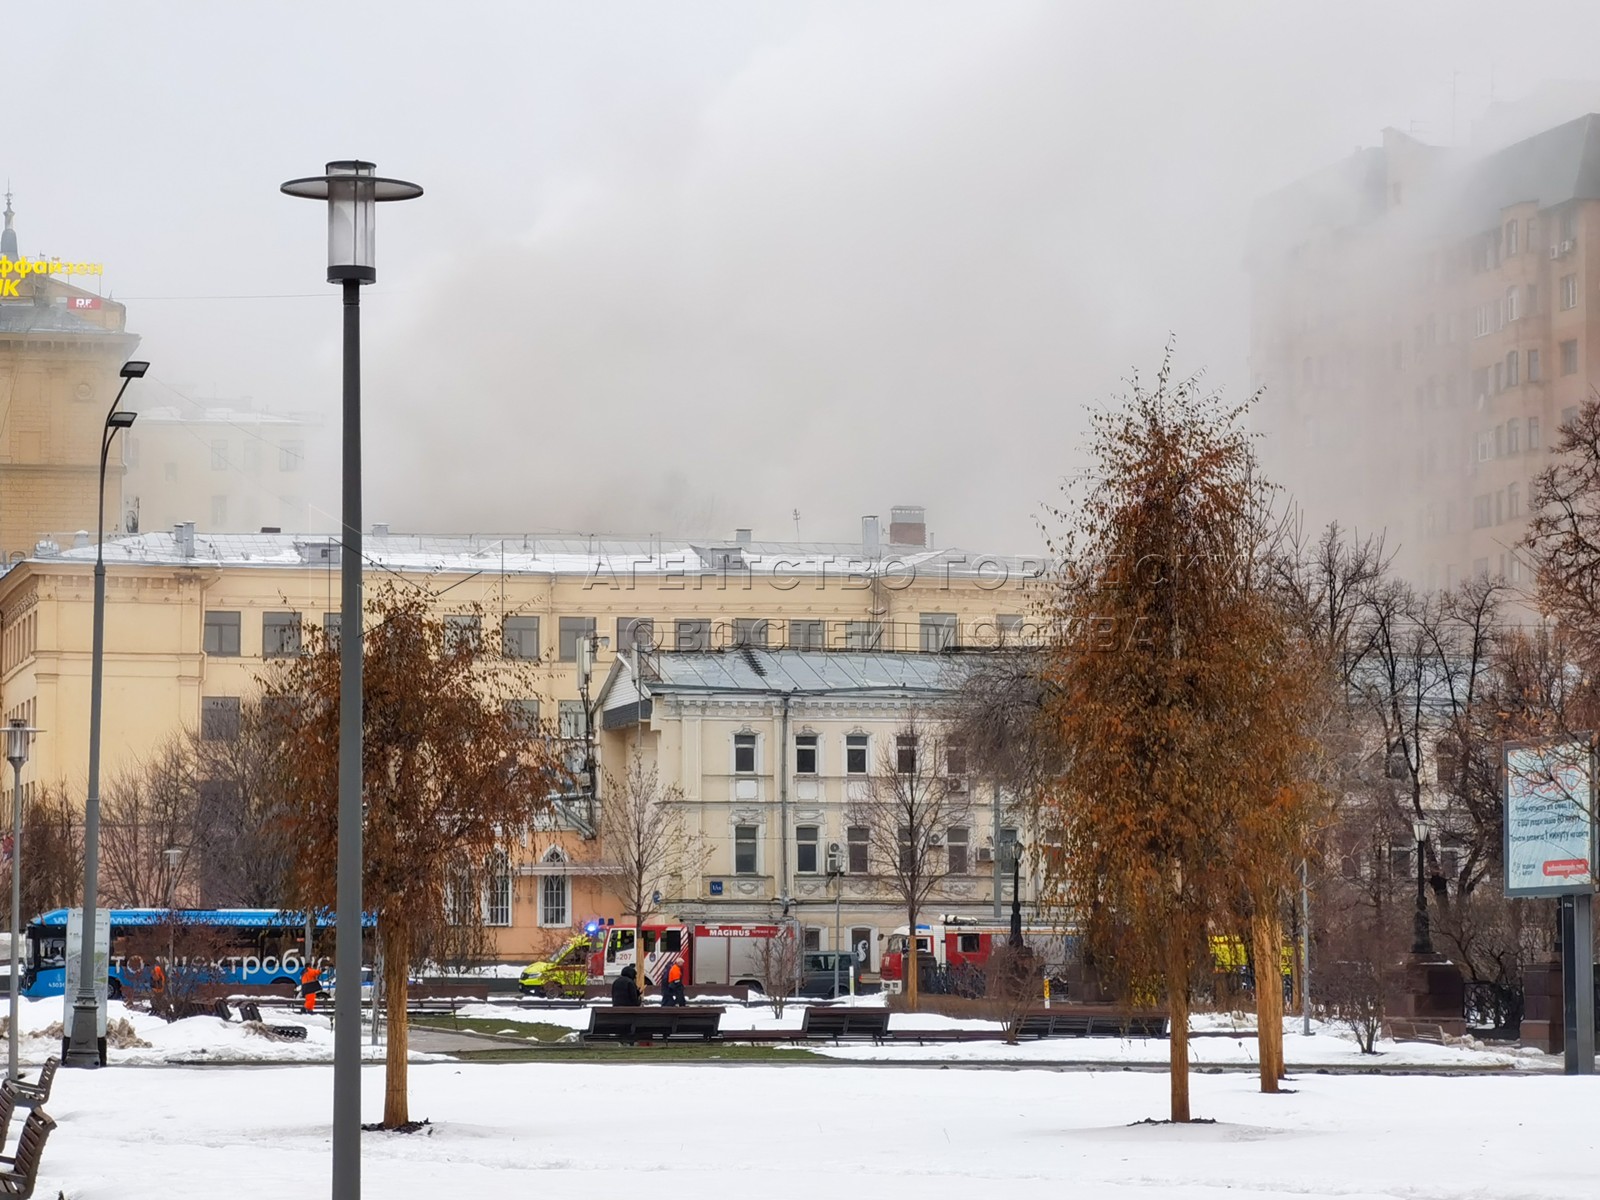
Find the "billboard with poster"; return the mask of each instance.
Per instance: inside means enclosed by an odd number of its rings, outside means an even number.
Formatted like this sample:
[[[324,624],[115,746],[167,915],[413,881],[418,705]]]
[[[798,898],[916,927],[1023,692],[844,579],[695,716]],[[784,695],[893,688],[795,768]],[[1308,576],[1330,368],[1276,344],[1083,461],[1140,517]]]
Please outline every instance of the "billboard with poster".
[[[1596,883],[1594,783],[1594,754],[1588,736],[1533,745],[1509,744],[1504,751],[1504,886],[1507,897],[1554,896],[1594,892]]]

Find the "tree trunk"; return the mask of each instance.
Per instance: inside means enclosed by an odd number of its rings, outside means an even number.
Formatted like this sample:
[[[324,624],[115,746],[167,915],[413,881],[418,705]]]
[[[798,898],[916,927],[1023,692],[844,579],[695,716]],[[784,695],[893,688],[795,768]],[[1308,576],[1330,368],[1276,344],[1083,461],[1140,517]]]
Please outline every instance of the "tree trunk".
[[[1190,1121],[1189,1068],[1187,1053],[1189,1007],[1187,991],[1189,974],[1182,938],[1169,934],[1173,938],[1168,950],[1167,984],[1169,1023],[1170,1121],[1186,1123]]]
[[[908,1009],[912,1011],[918,1011],[920,998],[919,985],[919,964],[918,941],[916,930],[916,910],[911,910],[908,914],[908,924],[909,934],[907,951],[903,961],[904,986]]]
[[[1252,948],[1254,963],[1256,1009],[1258,1021],[1258,1048],[1261,1092],[1276,1093],[1283,1070],[1283,1000],[1280,961],[1280,929],[1275,906],[1265,899],[1258,899],[1251,922]]]
[[[399,923],[391,921],[382,924],[384,991],[388,1012],[383,1126],[393,1129],[408,1122],[408,1015],[409,939]]]

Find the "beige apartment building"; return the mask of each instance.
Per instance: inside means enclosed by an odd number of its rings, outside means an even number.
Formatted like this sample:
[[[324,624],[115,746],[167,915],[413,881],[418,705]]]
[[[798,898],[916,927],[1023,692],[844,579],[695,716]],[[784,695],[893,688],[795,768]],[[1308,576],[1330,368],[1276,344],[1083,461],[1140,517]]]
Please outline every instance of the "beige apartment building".
[[[939,879],[918,921],[937,924],[943,915],[994,921],[996,892],[1009,904],[1011,883],[998,869],[996,846],[1019,839],[1017,816],[986,781],[971,774],[964,752],[939,727],[940,712],[959,688],[967,660],[963,655],[741,648],[708,653],[661,653],[617,660],[597,697],[600,757],[614,779],[625,779],[627,762],[635,755],[657,771],[662,794],[682,796],[670,803],[692,846],[688,869],[660,896],[658,919],[696,923],[798,921],[808,948],[853,950],[862,971],[877,971],[884,937],[907,922],[905,903],[897,893],[860,807],[888,773],[915,772],[919,787],[939,786],[946,820],[930,834]],[[600,804],[612,801],[603,787]]]
[[[365,541],[367,588],[386,582],[429,590],[444,613],[518,663],[529,682],[525,705],[574,739],[585,733],[584,690],[578,672],[581,644],[592,638],[596,690],[622,645],[641,644],[672,651],[712,650],[738,645],[822,651],[938,652],[1028,637],[1026,584],[1044,571],[1044,561],[928,547],[919,509],[903,509],[884,538],[876,518],[865,520],[860,543],[757,542],[748,531],[706,542],[397,535],[378,527]],[[323,624],[338,608],[340,546],[323,535],[205,533],[187,525],[108,541],[102,777],[129,766],[182,728],[225,729],[272,656],[297,653],[306,624]],[[25,770],[25,781],[61,782],[80,795],[85,785],[90,688],[94,546],[45,547],[0,576],[0,710],[43,729]],[[555,928],[607,911],[595,891],[598,849],[582,829],[581,814],[568,813],[526,848],[490,908],[505,956],[519,958]]]
[[[1382,146],[1366,149],[1262,201],[1256,208],[1248,263],[1252,280],[1252,373],[1265,395],[1259,412],[1264,458],[1274,478],[1288,485],[1316,525],[1334,519],[1365,533],[1385,530],[1401,571],[1421,586],[1446,587],[1473,574],[1527,580],[1516,547],[1525,530],[1531,479],[1545,466],[1559,427],[1600,384],[1600,115],[1588,115],[1492,151],[1431,147],[1395,130],[1385,130]]]

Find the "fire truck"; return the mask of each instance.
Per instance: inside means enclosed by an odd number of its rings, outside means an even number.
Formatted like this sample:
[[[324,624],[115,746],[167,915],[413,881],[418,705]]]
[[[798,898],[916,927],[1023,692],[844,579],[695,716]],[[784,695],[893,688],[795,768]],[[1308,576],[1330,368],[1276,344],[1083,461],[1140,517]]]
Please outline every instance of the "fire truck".
[[[684,964],[686,985],[742,985],[762,990],[764,981],[764,958],[770,958],[772,939],[797,935],[794,929],[778,924],[712,922],[701,924],[641,924],[636,945],[634,927],[615,924],[608,927],[590,961],[590,977],[609,984],[631,963],[638,969],[640,987],[659,985],[674,960]]]
[[[921,969],[982,974],[995,948],[1006,945],[1010,935],[1010,923],[982,922],[975,918],[946,915],[938,926],[919,923],[917,927],[918,960],[930,960],[933,966]],[[1075,937],[1058,927],[1024,926],[1022,931],[1026,944],[1042,957],[1048,969],[1054,970],[1066,962]],[[900,926],[889,935],[881,960],[880,974],[884,992],[897,993],[903,989],[905,965],[910,943],[909,926]]]

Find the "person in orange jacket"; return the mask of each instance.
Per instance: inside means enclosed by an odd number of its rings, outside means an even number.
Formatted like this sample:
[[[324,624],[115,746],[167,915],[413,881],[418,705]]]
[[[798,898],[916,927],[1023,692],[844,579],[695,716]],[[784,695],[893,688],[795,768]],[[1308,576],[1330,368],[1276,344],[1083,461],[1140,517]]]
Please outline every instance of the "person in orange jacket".
[[[684,973],[681,959],[675,959],[668,968],[662,991],[662,1005],[684,1007],[686,1002],[683,979]]]
[[[316,999],[320,991],[320,983],[321,971],[313,964],[308,962],[301,976],[301,991],[303,998],[303,1011],[308,1015],[314,1015],[315,1011]]]

